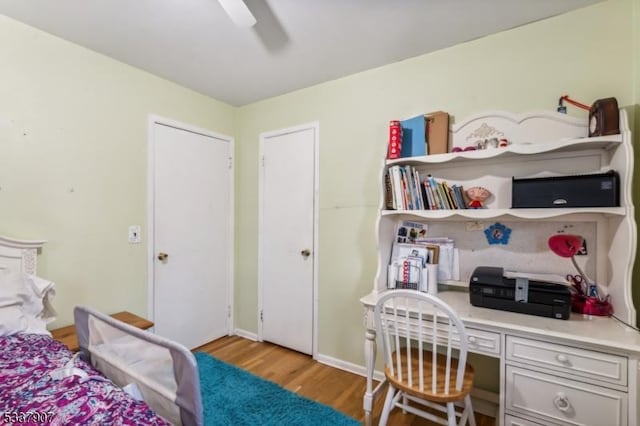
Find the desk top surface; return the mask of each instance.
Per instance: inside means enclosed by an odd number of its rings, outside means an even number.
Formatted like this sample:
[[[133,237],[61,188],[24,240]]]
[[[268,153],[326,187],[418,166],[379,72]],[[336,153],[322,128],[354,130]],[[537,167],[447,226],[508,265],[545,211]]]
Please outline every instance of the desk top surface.
[[[613,318],[593,316],[589,317],[572,313],[570,319],[562,320],[472,306],[469,301],[469,293],[462,291],[440,291],[437,296],[452,307],[467,326],[490,330],[505,332],[516,332],[520,334],[526,334],[533,338],[537,336],[546,340],[550,338],[560,339],[568,341],[588,343],[592,345],[633,352],[640,354],[640,332],[628,326]],[[365,306],[372,308],[380,297],[387,292],[373,292],[360,299]]]

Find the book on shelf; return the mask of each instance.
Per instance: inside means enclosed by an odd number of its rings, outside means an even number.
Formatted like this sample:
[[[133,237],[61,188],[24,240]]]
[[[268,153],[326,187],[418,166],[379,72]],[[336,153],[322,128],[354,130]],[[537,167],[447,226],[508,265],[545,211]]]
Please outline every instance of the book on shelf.
[[[404,200],[400,170],[398,166],[393,166],[389,168],[387,173],[389,174],[392,187],[392,191],[393,203],[394,209],[400,210],[404,209]]]
[[[459,209],[466,209],[468,205],[464,200],[462,193],[462,187],[459,185],[454,184],[451,188],[455,202]]]
[[[384,177],[385,191],[385,209],[391,210],[396,208],[394,200],[393,188],[390,176],[387,172]]]
[[[445,207],[441,204],[441,200],[437,192],[437,185],[434,179],[430,175],[424,182],[424,184],[427,189],[427,193],[429,197],[429,209],[434,210],[442,209]]]
[[[414,185],[417,201],[418,199],[418,207],[421,211],[426,209],[425,201],[422,195],[422,187],[420,182],[419,173],[414,167],[413,172],[414,176]]]

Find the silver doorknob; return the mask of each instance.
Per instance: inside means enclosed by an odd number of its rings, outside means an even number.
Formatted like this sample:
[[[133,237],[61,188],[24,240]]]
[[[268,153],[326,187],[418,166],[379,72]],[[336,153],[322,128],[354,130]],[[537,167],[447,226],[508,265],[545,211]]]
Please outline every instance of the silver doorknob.
[[[158,255],[158,260],[163,261],[163,262],[167,260],[169,254],[161,252]]]
[[[300,252],[300,253],[305,259],[309,257],[311,253],[309,249],[305,249]]]

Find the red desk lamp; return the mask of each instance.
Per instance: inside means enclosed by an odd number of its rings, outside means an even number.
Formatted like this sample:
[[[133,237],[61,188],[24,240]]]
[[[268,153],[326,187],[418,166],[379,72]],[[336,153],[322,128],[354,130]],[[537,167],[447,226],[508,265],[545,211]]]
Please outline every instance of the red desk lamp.
[[[589,283],[584,273],[575,260],[575,256],[580,250],[583,243],[583,239],[581,236],[566,234],[556,234],[549,238],[548,243],[549,247],[556,255],[567,258],[571,258],[572,263],[578,272],[584,283],[588,286]]]
[[[584,239],[580,236],[568,234],[557,234],[550,237],[548,241],[549,248],[557,255],[566,258],[570,258],[578,273],[581,280],[573,280],[573,287],[576,291],[572,295],[572,311],[575,312],[589,315],[606,316],[613,314],[613,308],[609,301],[609,296],[600,296],[595,283],[590,283],[586,276],[575,260],[575,256],[581,249]]]

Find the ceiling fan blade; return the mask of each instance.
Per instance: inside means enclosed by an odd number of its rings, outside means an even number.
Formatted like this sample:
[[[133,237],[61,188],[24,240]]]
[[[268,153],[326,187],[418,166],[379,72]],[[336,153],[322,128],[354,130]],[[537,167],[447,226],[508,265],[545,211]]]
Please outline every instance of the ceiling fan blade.
[[[220,4],[225,11],[236,25],[240,27],[247,28],[251,27],[256,24],[256,19],[246,5],[243,0],[218,0]]]

